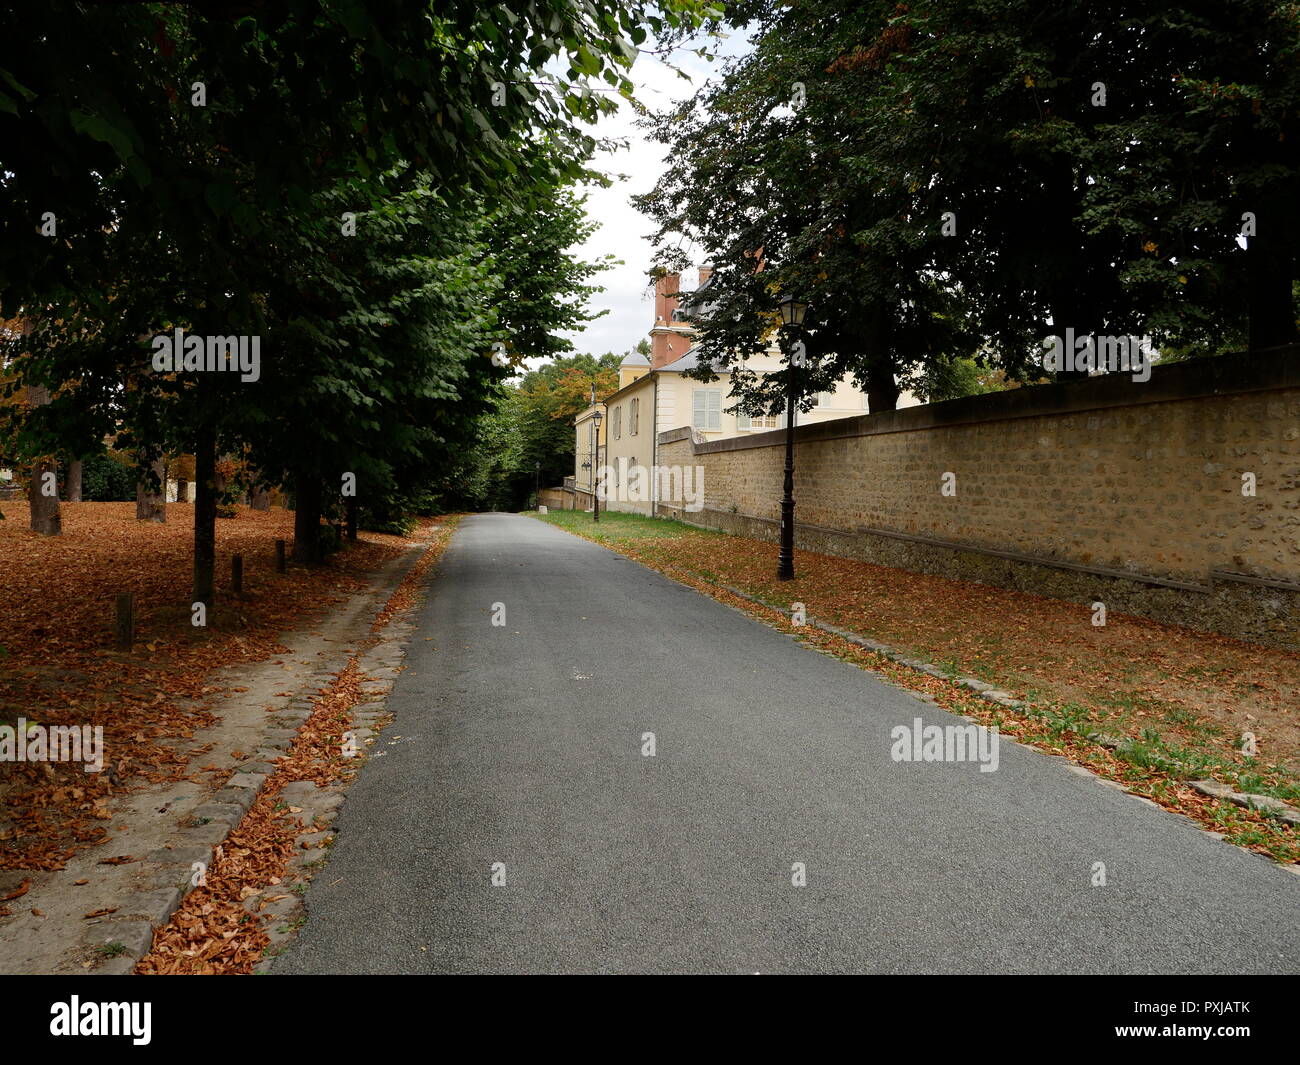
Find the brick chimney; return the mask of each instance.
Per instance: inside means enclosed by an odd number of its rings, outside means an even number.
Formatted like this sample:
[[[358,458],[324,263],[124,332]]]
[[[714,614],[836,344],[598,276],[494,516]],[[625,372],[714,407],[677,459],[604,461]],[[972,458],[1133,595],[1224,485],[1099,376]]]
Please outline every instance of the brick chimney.
[[[677,292],[680,288],[680,273],[669,273],[659,278],[655,285],[655,325],[664,324],[671,324],[673,312],[677,310],[680,302],[678,296],[667,294]]]
[[[652,369],[657,369],[674,361],[684,355],[689,345],[684,337],[672,330],[673,314],[679,307],[679,296],[667,294],[680,290],[680,274],[671,272],[659,278],[655,285],[655,319],[651,333],[651,348],[650,363]]]
[[[714,271],[714,267],[711,263],[707,263],[699,267],[699,279],[698,283],[699,287],[703,287],[707,282]]]

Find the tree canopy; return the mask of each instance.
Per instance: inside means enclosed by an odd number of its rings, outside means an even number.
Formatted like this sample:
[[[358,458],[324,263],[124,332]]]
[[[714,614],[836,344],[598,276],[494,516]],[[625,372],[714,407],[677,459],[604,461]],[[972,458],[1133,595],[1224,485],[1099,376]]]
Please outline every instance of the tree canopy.
[[[588,233],[578,183],[598,179],[587,167],[595,141],[589,125],[614,104],[595,84],[630,95],[628,71],[646,32],[687,30],[721,11],[694,0],[631,4],[569,0],[495,4],[353,0],[275,0],[192,3],[7,7],[0,16],[0,260],[0,308],[29,327],[5,341],[17,384],[42,389],[51,399],[10,421],[10,452],[31,461],[94,455],[110,440],[137,453],[143,470],[161,453],[195,455],[195,599],[209,602],[219,455],[241,455],[263,483],[285,481],[296,495],[298,557],[315,559],[320,515],[353,479],[357,498],[377,513],[389,511],[459,462],[513,367],[571,350],[560,334],[590,320],[591,281],[603,264],[582,262],[569,251]],[[167,339],[196,340],[209,360],[160,365],[154,358]],[[257,364],[232,373],[226,348]]]
[[[714,368],[730,368],[741,391],[771,405],[784,383],[746,372],[743,360],[763,349],[782,292],[810,300],[807,395],[848,374],[867,390],[873,410],[893,407],[898,383],[915,387],[940,363],[975,356],[1020,379],[1039,375],[1040,338],[1055,332],[1149,334],[1170,354],[1280,345],[1296,340],[1296,251],[1300,212],[1297,159],[1300,19],[1294,4],[1271,0],[1081,4],[1066,0],[868,0],[744,1],[728,8],[726,23],[753,30],[755,47],[690,99],[648,118],[650,131],[671,149],[666,173],[639,205],[656,221],[666,250],[688,238],[716,267],[704,297],[689,308],[701,329],[700,344]],[[669,250],[660,265],[675,269],[686,264]]]

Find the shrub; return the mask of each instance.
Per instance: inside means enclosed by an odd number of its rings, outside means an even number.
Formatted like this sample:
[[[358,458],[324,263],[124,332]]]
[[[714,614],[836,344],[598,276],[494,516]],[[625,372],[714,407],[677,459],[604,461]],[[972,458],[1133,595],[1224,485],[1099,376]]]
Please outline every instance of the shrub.
[[[103,502],[107,501],[130,502],[136,498],[136,471],[106,454],[99,454],[84,458],[82,468],[82,497],[84,501]]]

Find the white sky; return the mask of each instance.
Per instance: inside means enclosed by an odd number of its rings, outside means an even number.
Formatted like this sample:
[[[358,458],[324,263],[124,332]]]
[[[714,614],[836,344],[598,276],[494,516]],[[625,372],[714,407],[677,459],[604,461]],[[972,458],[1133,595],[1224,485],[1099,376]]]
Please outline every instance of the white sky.
[[[591,323],[582,331],[564,333],[574,342],[576,352],[598,355],[610,350],[622,354],[647,335],[653,323],[653,302],[646,273],[652,264],[654,223],[634,209],[629,197],[650,191],[662,172],[667,148],[648,139],[645,132],[634,126],[635,111],[618,94],[611,94],[619,103],[619,113],[603,118],[594,131],[600,136],[627,140],[628,149],[596,154],[591,167],[613,176],[628,175],[605,189],[588,189],[587,212],[600,228],[576,252],[589,261],[611,253],[624,264],[602,272],[592,282],[606,289],[592,298],[588,306],[595,311],[608,309],[609,313]],[[693,78],[689,83],[656,57],[641,52],[631,72],[637,98],[653,111],[691,95],[705,79],[720,72],[724,56],[742,54],[749,46],[748,39],[735,33],[727,41],[698,41],[720,56],[712,63],[684,48],[676,51],[669,59]],[[683,289],[694,288],[697,276],[692,271],[682,276]],[[652,39],[642,47],[653,47]]]

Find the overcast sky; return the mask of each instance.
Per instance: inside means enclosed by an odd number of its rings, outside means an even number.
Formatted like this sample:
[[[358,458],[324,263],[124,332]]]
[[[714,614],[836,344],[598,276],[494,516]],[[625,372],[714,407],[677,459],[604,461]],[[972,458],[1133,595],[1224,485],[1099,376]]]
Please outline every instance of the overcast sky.
[[[631,206],[630,197],[651,190],[663,170],[666,148],[649,140],[634,124],[635,112],[625,101],[611,93],[621,106],[618,114],[601,120],[595,130],[599,135],[628,140],[628,149],[597,154],[591,166],[610,175],[628,175],[606,189],[589,189],[587,211],[600,228],[576,252],[589,261],[611,253],[624,264],[602,272],[592,281],[606,289],[592,298],[591,309],[610,312],[578,332],[567,333],[578,351],[598,355],[610,350],[622,354],[647,335],[653,323],[653,302],[646,273],[652,264],[654,223]],[[691,95],[706,78],[719,72],[724,56],[739,54],[749,47],[745,37],[736,33],[724,42],[710,42],[720,57],[711,63],[684,48],[675,52],[670,60],[694,79],[688,83],[658,58],[641,53],[631,72],[638,99],[653,111]],[[683,288],[693,288],[696,280],[694,272],[682,276]]]

